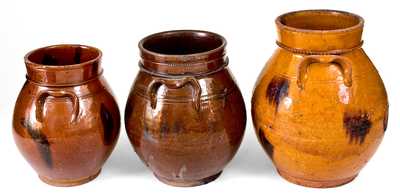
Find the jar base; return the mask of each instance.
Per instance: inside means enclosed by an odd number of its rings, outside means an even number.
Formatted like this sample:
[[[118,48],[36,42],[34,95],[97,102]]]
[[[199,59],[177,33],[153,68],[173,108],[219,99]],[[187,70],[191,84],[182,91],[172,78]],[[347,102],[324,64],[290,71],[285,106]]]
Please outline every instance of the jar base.
[[[45,183],[53,186],[64,187],[68,187],[81,185],[86,183],[89,182],[94,179],[100,174],[101,170],[101,169],[93,175],[90,175],[90,176],[77,179],[66,180],[50,179],[39,175],[39,178]]]
[[[357,176],[357,175],[347,178],[338,180],[326,181],[311,180],[305,179],[300,178],[292,176],[286,173],[279,170],[277,170],[280,176],[284,178],[286,180],[292,183],[303,186],[307,187],[318,188],[331,188],[343,185],[348,183],[355,179]]]
[[[215,180],[216,179],[221,175],[222,171],[216,174],[202,179],[190,181],[184,180],[174,180],[168,179],[161,177],[154,173],[155,177],[160,181],[168,185],[179,187],[190,187],[204,185]]]

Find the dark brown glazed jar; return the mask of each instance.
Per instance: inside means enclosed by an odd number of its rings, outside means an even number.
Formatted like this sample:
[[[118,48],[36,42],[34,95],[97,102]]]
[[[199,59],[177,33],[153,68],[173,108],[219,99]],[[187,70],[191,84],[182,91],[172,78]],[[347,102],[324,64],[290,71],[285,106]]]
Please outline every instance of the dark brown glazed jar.
[[[233,157],[241,143],[244,132],[246,121],[245,105],[240,91],[227,67],[228,59],[225,53],[226,40],[221,36],[211,32],[188,30],[180,30],[157,33],[144,38],[139,44],[141,59],[139,65],[141,69],[132,87],[127,103],[125,113],[125,123],[128,135],[135,150],[144,163],[151,169],[159,180],[167,184],[175,186],[195,186],[205,184],[214,180],[219,176],[225,166]]]
[[[16,101],[13,120],[13,133],[15,141],[20,151],[25,158],[38,173],[41,180],[51,185],[60,186],[71,186],[83,184],[95,178],[100,172],[102,166],[112,151],[119,135],[120,121],[120,116],[117,104],[102,74],[102,69],[100,65],[101,57],[101,51],[96,48],[82,45],[56,45],[42,48],[32,51],[25,56],[25,62],[27,70],[27,79]]]

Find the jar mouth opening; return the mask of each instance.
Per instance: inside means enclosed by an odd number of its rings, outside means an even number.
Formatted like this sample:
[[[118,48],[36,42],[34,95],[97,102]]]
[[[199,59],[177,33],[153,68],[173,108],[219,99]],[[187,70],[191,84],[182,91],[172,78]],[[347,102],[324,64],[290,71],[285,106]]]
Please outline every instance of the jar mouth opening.
[[[84,45],[74,44],[62,44],[56,45],[48,46],[34,50],[28,53],[25,57],[25,62],[28,66],[32,66],[35,68],[39,68],[56,69],[60,68],[64,69],[73,68],[78,68],[88,64],[91,64],[97,61],[101,58],[102,54],[100,50],[94,47]]]
[[[226,40],[221,36],[215,33],[205,31],[197,30],[176,30],[172,31],[169,31],[157,33],[146,37],[139,42],[139,47],[142,52],[145,53],[156,56],[171,57],[175,56],[179,57],[184,56],[191,56],[206,55],[212,53],[216,51],[223,50],[226,44]]]
[[[355,29],[362,28],[364,22],[363,18],[355,14],[343,11],[331,10],[300,10],[302,11],[297,11],[286,13],[280,16],[276,20],[277,27],[289,29],[290,31],[304,32],[326,33],[333,32],[331,33],[348,31]]]

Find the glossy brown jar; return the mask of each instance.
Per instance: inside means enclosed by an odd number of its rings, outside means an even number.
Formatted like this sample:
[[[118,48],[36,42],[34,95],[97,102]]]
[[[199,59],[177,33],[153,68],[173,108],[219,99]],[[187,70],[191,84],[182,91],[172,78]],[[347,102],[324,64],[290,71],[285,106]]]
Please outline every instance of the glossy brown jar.
[[[260,142],[273,161],[280,175],[290,181],[304,186],[317,187],[333,187],[347,183],[354,179],[375,152],[383,137],[387,125],[388,113],[388,101],[384,85],[376,69],[361,47],[362,43],[361,37],[363,28],[363,18],[347,12],[328,10],[304,10],[285,14],[275,19],[278,30],[278,48],[267,63],[256,84],[252,101],[252,113],[254,125]]]
[[[226,40],[219,35],[209,32],[201,31],[184,30],[157,33],[144,38],[139,44],[141,58],[139,72],[131,90],[127,103],[125,113],[125,123],[128,135],[135,150],[144,163],[152,170],[157,178],[167,184],[175,186],[195,186],[207,183],[217,178],[236,152],[241,142],[245,128],[246,118],[245,107],[241,93],[227,67],[228,59],[225,53]]]
[[[39,175],[40,179],[49,184],[57,186],[72,186],[82,184],[95,178],[99,173],[104,163],[114,148],[119,134],[120,122],[120,116],[117,104],[102,74],[102,69],[100,65],[101,57],[101,51],[93,47],[78,45],[55,45],[34,50],[25,56],[25,62],[27,70],[27,79],[16,101],[13,120],[13,133],[15,141],[21,153]]]

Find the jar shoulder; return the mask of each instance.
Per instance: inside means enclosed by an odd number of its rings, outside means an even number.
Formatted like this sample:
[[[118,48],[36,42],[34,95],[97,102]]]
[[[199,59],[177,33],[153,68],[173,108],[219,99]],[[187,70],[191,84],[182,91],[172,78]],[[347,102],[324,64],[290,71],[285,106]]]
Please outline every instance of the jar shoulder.
[[[361,48],[342,56],[350,61],[349,67],[338,66],[337,62],[327,63],[309,63],[307,68],[299,71],[299,63],[307,56],[291,53],[282,49],[277,49],[264,68],[259,76],[255,86],[255,94],[263,93],[259,96],[264,96],[268,88],[277,90],[282,87],[289,92],[293,91],[293,93],[302,91],[302,95],[313,92],[326,92],[322,94],[328,96],[327,92],[337,95],[351,93],[351,97],[362,97],[369,96],[368,99],[374,98],[382,100],[387,103],[387,93],[383,82],[378,72],[371,61]],[[351,83],[346,83],[346,71],[350,72],[349,76]],[[307,90],[302,90],[303,87]]]
[[[193,91],[197,89],[200,93],[201,99],[206,99],[214,97],[223,97],[235,91],[240,91],[229,69],[227,68],[222,70],[211,74],[199,76],[183,76],[161,77],[149,74],[140,70],[132,86],[130,95],[137,94],[147,97],[149,96],[148,93],[151,89],[149,89],[152,83],[159,81],[157,88],[156,96],[159,98],[176,99],[192,99],[193,95]],[[189,82],[181,82],[189,80]]]
[[[101,78],[78,86],[66,87],[49,87],[39,86],[27,80],[22,88],[15,104],[13,118],[13,129],[22,135],[26,135],[24,131],[26,127],[27,122],[33,126],[43,126],[52,130],[62,127],[67,130],[74,130],[78,128],[80,130],[89,130],[100,126],[105,120],[112,121],[115,127],[119,127],[120,115],[118,106],[109,88],[104,79]]]
[[[79,85],[69,86],[45,86],[39,85],[29,80],[26,80],[19,94],[19,98],[25,99],[30,99],[34,98],[43,93],[50,92],[56,92],[54,93],[60,92],[57,94],[62,94],[63,92],[67,92],[73,94],[80,99],[84,99],[89,98],[92,96],[96,96],[99,94],[109,94],[108,96],[113,97],[113,93],[107,82],[103,77],[100,77]]]
[[[332,63],[315,63],[308,67],[305,72],[299,72],[297,64],[304,56],[293,54],[279,48],[268,62],[264,70],[259,77],[254,90],[252,101],[252,106],[253,114],[262,118],[272,118],[273,114],[283,113],[289,116],[305,115],[309,114],[311,119],[322,115],[332,117],[337,116],[337,119],[341,119],[345,113],[367,113],[371,121],[381,120],[384,119],[388,111],[388,98],[384,84],[374,66],[364,52],[360,49],[342,56],[351,60],[351,83],[346,83],[343,68]],[[299,73],[303,74],[303,81],[299,80]]]
[[[279,75],[286,78],[290,80],[294,80],[298,77],[299,71],[299,65],[303,63],[303,61],[311,56],[315,57],[319,57],[323,58],[328,56],[335,57],[343,58],[349,61],[351,72],[352,78],[368,77],[373,76],[379,76],[379,75],[374,65],[362,48],[357,49],[351,52],[339,55],[310,55],[298,54],[290,52],[281,48],[278,48],[267,62],[264,67],[260,75],[261,78],[267,75]],[[332,61],[331,63],[315,62],[309,62],[307,65],[308,80],[318,82],[331,81],[341,79],[340,75],[343,68],[338,62]]]

